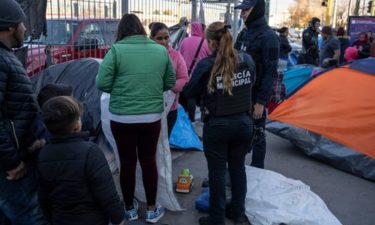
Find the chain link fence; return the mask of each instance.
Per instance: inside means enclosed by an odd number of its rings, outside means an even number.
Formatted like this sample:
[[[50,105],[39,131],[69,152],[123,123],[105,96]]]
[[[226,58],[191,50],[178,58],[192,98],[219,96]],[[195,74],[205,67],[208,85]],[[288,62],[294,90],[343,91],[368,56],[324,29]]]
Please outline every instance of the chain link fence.
[[[108,50],[115,40],[117,25],[122,15],[122,4],[126,0],[47,0],[41,1],[19,0],[27,15],[28,20],[25,24],[29,25],[25,43],[27,47],[27,59],[25,60],[28,74],[31,76],[39,72],[50,65],[61,63],[71,60],[90,57],[99,58],[103,58]],[[191,22],[192,8],[192,4],[191,0],[127,0],[127,5],[129,13],[134,13],[139,17],[147,32],[149,31],[148,26],[151,22],[162,22],[169,26],[179,23],[180,19],[184,17]],[[204,20],[207,24],[219,20],[224,21],[226,15],[227,5],[222,3],[210,2],[201,2],[204,10],[204,15],[200,14],[202,20]],[[200,4],[198,0],[198,7],[197,11],[199,12]],[[35,30],[36,27],[45,29]],[[37,18],[45,18],[45,21]]]

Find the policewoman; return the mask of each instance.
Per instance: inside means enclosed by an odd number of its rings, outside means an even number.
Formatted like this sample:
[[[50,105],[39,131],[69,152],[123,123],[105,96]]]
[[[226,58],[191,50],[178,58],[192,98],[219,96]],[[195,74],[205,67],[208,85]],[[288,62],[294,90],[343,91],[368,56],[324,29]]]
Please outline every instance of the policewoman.
[[[206,58],[202,59],[198,64],[192,75],[191,79],[185,88],[188,97],[198,98],[204,110],[203,144],[209,172],[210,203],[209,216],[200,218],[199,224],[210,224],[220,225],[225,224],[225,209],[226,205],[225,180],[225,173],[228,168],[232,185],[232,198],[230,206],[230,212],[227,216],[234,220],[237,223],[246,220],[244,203],[247,190],[245,168],[245,156],[250,148],[253,129],[253,121],[250,115],[252,104],[251,92],[255,77],[255,66],[251,56],[245,53],[239,53],[234,49],[231,35],[229,31],[229,26],[221,22],[214,22],[206,29],[206,36],[212,54]]]

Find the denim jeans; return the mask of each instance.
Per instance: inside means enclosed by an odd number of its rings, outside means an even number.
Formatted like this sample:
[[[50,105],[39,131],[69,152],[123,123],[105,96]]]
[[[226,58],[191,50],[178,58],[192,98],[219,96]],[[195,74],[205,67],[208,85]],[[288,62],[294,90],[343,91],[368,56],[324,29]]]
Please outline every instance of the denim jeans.
[[[266,115],[266,110],[264,110],[263,115],[261,119],[254,120],[254,124],[255,130],[254,128],[255,135],[255,139],[252,148],[252,159],[251,166],[263,169],[264,168],[264,164],[266,152],[266,145],[265,128],[267,113]]]
[[[36,169],[34,166],[30,167],[29,165],[26,176],[21,179],[17,181],[10,181],[6,179],[7,173],[2,171],[0,173],[0,224],[4,224],[3,220],[9,220],[12,225],[43,225],[47,224],[41,212],[38,201],[37,194],[37,186]]]
[[[211,223],[217,225],[224,224],[226,199],[225,186],[226,181],[225,176],[227,168],[228,168],[232,186],[231,187],[232,195],[231,206],[233,216],[239,217],[243,217],[245,213],[245,208],[244,203],[247,190],[247,185],[245,169],[245,157],[250,147],[253,126],[252,121],[249,115],[244,114],[242,115],[223,117],[210,117],[204,125],[203,132],[203,142],[205,154],[207,160],[209,175],[210,199],[210,206],[209,211]]]

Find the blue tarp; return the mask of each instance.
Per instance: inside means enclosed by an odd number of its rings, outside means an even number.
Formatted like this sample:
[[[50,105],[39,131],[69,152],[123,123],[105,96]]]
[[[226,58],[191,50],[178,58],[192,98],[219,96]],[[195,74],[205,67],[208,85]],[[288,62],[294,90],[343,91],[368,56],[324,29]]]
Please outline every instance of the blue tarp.
[[[361,72],[370,74],[375,75],[375,58],[368,58],[366,59],[353,61],[350,66],[350,68]]]
[[[196,150],[203,151],[203,145],[198,136],[192,124],[181,105],[179,105],[177,119],[171,134],[170,139],[170,144],[172,148],[183,150],[192,150],[192,149]]]
[[[314,68],[314,66],[306,65],[299,65],[297,66],[292,67],[287,71],[285,72],[283,81],[285,85],[286,89],[287,97],[303,84],[308,81],[311,77],[311,74]]]

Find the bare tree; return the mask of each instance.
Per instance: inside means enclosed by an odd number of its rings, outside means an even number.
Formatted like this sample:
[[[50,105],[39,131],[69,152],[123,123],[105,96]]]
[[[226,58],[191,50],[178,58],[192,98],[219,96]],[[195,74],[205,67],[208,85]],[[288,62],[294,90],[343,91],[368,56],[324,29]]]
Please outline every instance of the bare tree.
[[[321,0],[294,0],[294,3],[289,7],[290,19],[289,24],[293,27],[295,27],[302,28],[307,26],[312,17],[320,17],[322,16],[325,9],[325,8],[321,6]]]

